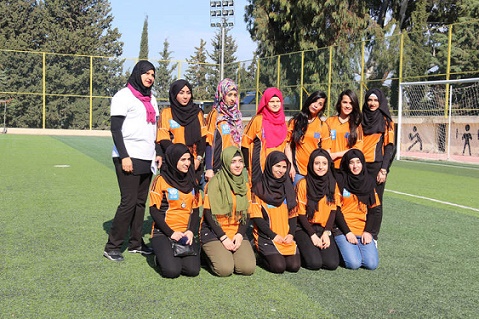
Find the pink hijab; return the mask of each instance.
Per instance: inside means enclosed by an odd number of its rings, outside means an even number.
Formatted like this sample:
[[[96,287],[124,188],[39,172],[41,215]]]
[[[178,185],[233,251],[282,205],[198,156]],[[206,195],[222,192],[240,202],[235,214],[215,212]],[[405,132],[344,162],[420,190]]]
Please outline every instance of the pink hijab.
[[[256,114],[262,114],[263,118],[262,119],[263,133],[267,148],[273,148],[279,146],[285,140],[287,133],[287,126],[286,126],[282,93],[278,88],[272,87],[266,89],[260,101],[258,109]],[[271,111],[268,107],[268,103],[274,96],[278,97],[281,103],[281,107],[279,111],[275,113]]]

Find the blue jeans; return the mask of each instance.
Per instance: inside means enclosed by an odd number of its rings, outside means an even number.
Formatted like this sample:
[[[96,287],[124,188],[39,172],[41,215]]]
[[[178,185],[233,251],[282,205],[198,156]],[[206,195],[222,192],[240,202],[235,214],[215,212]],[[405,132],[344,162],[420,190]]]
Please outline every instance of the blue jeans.
[[[371,270],[377,269],[379,261],[378,252],[373,240],[369,244],[365,245],[361,243],[361,236],[356,236],[359,244],[355,245],[348,242],[345,235],[338,235],[334,237],[334,238],[345,264],[345,267],[349,269],[358,269],[361,267]]]
[[[293,182],[293,186],[297,186],[296,185],[302,178],[304,178],[304,176],[297,173],[296,174]]]

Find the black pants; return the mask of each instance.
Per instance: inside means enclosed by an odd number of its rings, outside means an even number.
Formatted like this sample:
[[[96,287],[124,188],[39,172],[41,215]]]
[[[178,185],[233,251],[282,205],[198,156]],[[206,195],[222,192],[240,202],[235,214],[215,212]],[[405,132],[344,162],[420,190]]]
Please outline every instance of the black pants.
[[[124,172],[121,167],[121,162],[119,158],[113,158],[116,173],[121,195],[121,200],[115,215],[110,229],[108,241],[105,247],[105,251],[120,250],[129,229],[130,229],[130,235],[128,247],[132,249],[139,248],[142,244],[142,231],[145,212],[145,204],[148,196],[149,186],[151,181],[152,173],[135,175]]]
[[[298,250],[295,255],[289,255],[285,256],[278,253],[276,254],[263,255],[262,253],[258,253],[263,260],[267,269],[273,273],[282,273],[286,271],[293,272],[298,272],[301,266],[301,261],[300,256]]]
[[[200,253],[196,256],[174,257],[170,241],[168,237],[162,233],[160,234],[155,234],[151,240],[151,244],[155,254],[162,276],[168,278],[176,278],[182,275],[194,277],[199,274],[201,265],[200,260]],[[199,245],[196,241],[193,245]]]
[[[371,235],[372,233],[374,239],[377,240],[381,225],[382,221],[383,213],[383,196],[385,189],[385,184],[386,182],[380,184],[376,184],[376,191],[378,195],[381,204],[377,209],[378,218],[376,223],[371,231]],[[381,168],[382,164],[381,162],[372,162],[370,163],[366,163],[366,166],[369,174],[376,180],[376,178]]]
[[[326,249],[321,249],[313,245],[310,237],[303,229],[298,229],[295,234],[295,239],[300,251],[301,257],[302,267],[313,270],[317,270],[321,268],[329,270],[335,270],[339,265],[339,252],[337,247],[333,236],[330,236],[330,246]],[[319,238],[322,234],[317,234]]]

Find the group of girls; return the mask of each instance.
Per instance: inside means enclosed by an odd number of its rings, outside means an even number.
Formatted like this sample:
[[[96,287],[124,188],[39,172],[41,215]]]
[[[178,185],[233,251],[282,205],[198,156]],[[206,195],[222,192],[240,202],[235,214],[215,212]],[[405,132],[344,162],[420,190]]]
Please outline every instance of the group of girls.
[[[341,93],[336,105],[337,115],[324,120],[323,115],[327,97],[321,90],[310,95],[299,113],[286,123],[281,90],[271,87],[264,91],[256,114],[245,128],[239,107],[238,88],[231,79],[223,79],[218,85],[213,109],[205,121],[202,110],[193,103],[192,87],[186,80],[178,80],[171,84],[169,93],[170,107],[162,110],[159,116],[156,140],[156,153],[162,155],[153,159],[162,171],[154,179],[150,189],[150,213],[153,219],[151,244],[161,273],[164,277],[173,278],[181,275],[196,276],[200,270],[200,254],[182,257],[174,256],[171,241],[179,241],[202,249],[211,272],[219,276],[227,276],[233,274],[253,275],[257,260],[247,235],[251,224],[254,247],[263,266],[273,273],[297,272],[301,266],[310,269],[336,269],[342,260],[346,268],[359,268],[374,269],[378,266],[377,239],[382,215],[381,202],[386,178],[393,155],[394,127],[383,92],[378,89],[368,90],[362,113],[356,94],[349,89]],[[203,179],[207,182],[202,196],[199,188]],[[200,206],[204,210],[200,219]]]

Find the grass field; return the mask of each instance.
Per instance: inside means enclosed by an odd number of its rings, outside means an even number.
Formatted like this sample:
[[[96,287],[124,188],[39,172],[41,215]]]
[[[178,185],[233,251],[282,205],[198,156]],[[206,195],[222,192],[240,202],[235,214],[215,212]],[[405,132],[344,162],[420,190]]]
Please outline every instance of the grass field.
[[[335,271],[310,271],[302,269],[296,274],[271,274],[258,267],[254,276],[217,278],[204,269],[197,278],[163,279],[152,265],[152,259],[126,253],[124,263],[108,262],[102,255],[108,229],[119,199],[119,192],[110,156],[112,140],[106,137],[80,137],[9,135],[0,135],[0,318],[476,318],[479,292],[479,202],[478,197],[479,167],[401,161],[395,162],[389,175],[384,206],[384,219],[379,241],[380,267],[375,271],[339,269]],[[144,229],[146,243],[151,222],[147,212]]]

